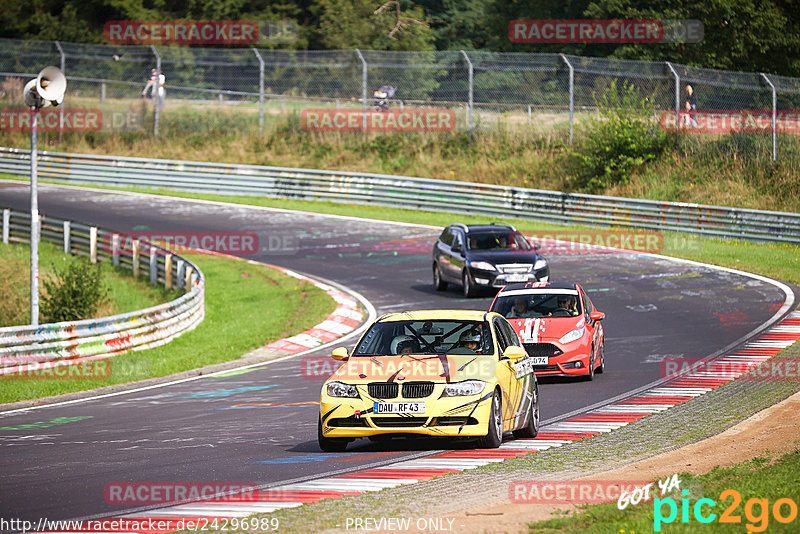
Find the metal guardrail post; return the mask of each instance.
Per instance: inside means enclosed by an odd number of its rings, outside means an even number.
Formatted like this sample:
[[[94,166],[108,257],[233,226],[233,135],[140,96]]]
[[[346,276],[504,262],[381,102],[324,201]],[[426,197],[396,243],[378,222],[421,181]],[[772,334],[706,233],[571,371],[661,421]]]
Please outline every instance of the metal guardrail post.
[[[150,282],[153,286],[157,284],[157,261],[156,248],[151,244],[149,247],[149,270]]]
[[[3,221],[2,236],[2,240],[4,244],[8,244],[9,242],[10,219],[11,209],[3,209]]]
[[[362,83],[363,115],[362,128],[365,133],[367,129],[367,63],[364,57],[359,49],[355,49],[356,52],[362,64]]]
[[[97,235],[98,227],[90,227],[90,246],[89,251],[90,259],[91,263],[96,264],[97,262]]]
[[[473,65],[467,53],[463,50],[460,50],[468,65],[468,81],[469,85],[468,92],[468,129],[471,134],[473,130],[473,122],[474,86],[473,82],[474,78],[474,70]]]
[[[672,73],[675,79],[675,111],[676,145],[677,147],[679,144],[680,110],[680,76],[669,61],[665,61],[668,68]]]
[[[140,271],[140,261],[139,257],[140,245],[140,239],[135,239],[132,244],[132,275],[134,279],[138,279]]]
[[[112,266],[118,267],[120,263],[119,250],[120,236],[116,233],[112,235]]]
[[[161,73],[161,58],[154,45],[151,45],[151,49],[156,59],[156,63],[157,77],[155,86],[153,89],[154,93],[153,94],[155,104],[154,121],[154,136],[158,138],[159,132],[160,110],[159,101],[160,103],[159,84]]]
[[[251,48],[259,61],[259,131],[263,133],[264,115],[264,61],[261,55],[256,48]]]
[[[60,56],[60,69],[62,73],[66,76],[65,63],[65,54],[60,42],[56,40],[54,42],[59,52]],[[62,104],[59,111],[59,140],[63,134],[64,124],[64,107]]]
[[[70,254],[71,242],[71,221],[63,221],[63,250],[65,254]]]
[[[772,161],[775,162],[777,158],[777,93],[774,85],[765,73],[760,73],[761,76],[771,88],[772,92]]]
[[[185,261],[182,259],[178,259],[176,265],[176,283],[178,288],[184,287],[185,265]]]
[[[569,142],[571,146],[573,144],[574,132],[573,125],[574,127],[574,68],[563,53],[560,55],[563,61],[565,62],[569,69]]]

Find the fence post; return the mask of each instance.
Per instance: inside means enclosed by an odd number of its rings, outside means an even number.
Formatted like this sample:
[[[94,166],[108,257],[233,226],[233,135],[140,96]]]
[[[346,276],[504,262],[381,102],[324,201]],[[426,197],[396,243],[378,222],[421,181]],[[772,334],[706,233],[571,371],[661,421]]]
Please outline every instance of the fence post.
[[[572,145],[573,143],[574,132],[573,128],[574,122],[574,68],[563,53],[560,56],[567,66],[569,70],[569,144]]]
[[[3,220],[2,239],[4,244],[9,244],[10,226],[10,215],[11,209],[3,209]]]
[[[367,63],[360,50],[355,48],[355,50],[362,64],[362,83],[363,115],[362,128],[364,132],[366,132],[367,126]]]
[[[59,41],[53,41],[59,52],[60,56],[60,68],[62,72],[66,77],[65,64],[65,54],[61,45]],[[63,133],[64,121],[64,107],[65,106],[61,105],[59,111],[59,138],[60,140]]]
[[[263,59],[261,55],[256,48],[253,47],[252,49],[257,58],[259,62],[259,131],[263,133],[264,113],[264,63]]]
[[[119,266],[120,259],[119,256],[119,248],[120,238],[119,234],[112,234],[112,266]]]
[[[159,96],[159,84],[161,73],[161,58],[154,45],[151,45],[151,49],[156,59],[156,68],[158,77],[155,84],[153,96],[155,104],[154,121],[154,136],[158,138],[159,132],[160,108],[159,104],[160,100]]]
[[[184,285],[185,289],[187,292],[191,290],[192,284],[192,277],[193,269],[190,265],[185,267],[185,272]]]
[[[150,282],[153,286],[157,284],[157,261],[156,248],[149,242],[149,268]]]
[[[104,82],[102,83],[101,84],[101,104],[105,104],[106,96],[106,83]]]
[[[771,88],[772,92],[772,161],[775,162],[777,158],[777,132],[776,128],[777,116],[777,95],[775,86],[767,76],[766,74],[760,73],[761,76]]]
[[[669,69],[672,73],[675,79],[675,117],[676,139],[676,146],[680,145],[679,144],[680,114],[680,77],[677,72],[672,65],[671,62],[667,61],[666,64]]]
[[[165,272],[165,289],[171,289],[172,285],[172,271],[173,255],[168,253],[165,257],[165,266],[164,264]]]
[[[185,261],[182,259],[178,259],[176,265],[176,284],[178,288],[183,287],[184,277]]]
[[[71,221],[63,221],[63,248],[64,254],[70,254],[71,246]]]
[[[90,251],[89,249],[90,259],[91,263],[96,264],[97,262],[97,235],[98,227],[90,227]]]
[[[471,134],[473,130],[473,115],[474,93],[474,86],[473,82],[474,76],[474,70],[473,65],[469,57],[465,51],[461,50],[463,56],[467,62],[468,66],[468,129]]]

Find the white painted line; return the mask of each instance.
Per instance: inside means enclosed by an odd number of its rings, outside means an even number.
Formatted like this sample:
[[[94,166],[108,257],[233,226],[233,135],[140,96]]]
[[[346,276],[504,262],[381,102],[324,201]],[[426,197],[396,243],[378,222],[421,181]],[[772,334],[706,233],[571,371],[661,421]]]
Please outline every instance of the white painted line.
[[[714,388],[686,387],[674,387],[666,386],[668,387],[654,388],[654,389],[644,393],[644,395],[651,396],[700,396],[712,390]]]
[[[572,440],[515,440],[503,444],[498,448],[502,449],[513,450],[545,450],[551,448],[558,447],[572,442]]]
[[[442,459],[434,459],[422,458],[424,459],[411,460],[376,468],[377,469],[449,469],[462,470],[476,468],[493,463],[502,462],[503,458],[492,458],[470,459],[456,458],[450,459],[446,458]]]
[[[412,479],[322,479],[293,484],[283,485],[273,489],[278,490],[288,491],[303,490],[353,491],[362,492],[377,491],[402,485],[412,484],[417,481]]]
[[[226,517],[243,517],[258,513],[267,513],[280,509],[297,507],[303,504],[299,502],[265,502],[263,503],[247,503],[243,505],[221,504],[217,503],[211,504],[196,503],[169,507],[126,515],[120,517],[148,517],[152,518],[165,517],[209,517],[213,516]]]
[[[673,405],[662,405],[642,404],[640,405],[610,405],[592,410],[587,414],[600,413],[646,413],[650,414],[668,409]]]
[[[548,426],[546,431],[561,431],[584,432],[607,432],[626,426],[630,422],[559,422]]]
[[[770,329],[767,333],[796,333],[800,334],[800,326],[796,325],[779,325]]]
[[[794,344],[797,340],[755,340],[744,345],[744,349],[753,348],[779,348],[781,349],[786,348]]]

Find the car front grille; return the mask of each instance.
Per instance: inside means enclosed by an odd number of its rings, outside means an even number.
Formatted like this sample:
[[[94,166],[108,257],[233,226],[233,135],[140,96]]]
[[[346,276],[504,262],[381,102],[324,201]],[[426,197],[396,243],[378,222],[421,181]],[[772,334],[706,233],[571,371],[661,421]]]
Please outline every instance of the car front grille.
[[[529,356],[536,357],[544,356],[549,357],[559,356],[564,353],[556,346],[549,343],[524,343],[524,347]]]
[[[430,396],[433,392],[434,384],[433,382],[409,382],[402,385],[402,396],[405,398],[421,398]]]
[[[428,418],[426,417],[370,417],[373,424],[379,427],[420,427],[424,425]]]
[[[390,399],[398,397],[399,384],[393,382],[387,383],[372,383],[368,384],[368,392],[371,397],[383,399]]]
[[[524,274],[532,272],[533,266],[532,264],[500,264],[495,266],[500,273],[507,274]]]

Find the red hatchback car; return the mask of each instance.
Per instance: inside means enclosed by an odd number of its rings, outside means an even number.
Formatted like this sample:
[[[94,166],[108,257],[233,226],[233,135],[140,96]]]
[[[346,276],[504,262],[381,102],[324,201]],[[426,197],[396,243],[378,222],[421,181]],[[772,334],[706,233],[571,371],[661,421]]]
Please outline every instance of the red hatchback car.
[[[527,352],[532,358],[533,369],[537,376],[580,376],[592,381],[595,373],[603,373],[605,369],[604,352],[604,333],[601,321],[605,318],[605,314],[595,309],[591,301],[579,284],[552,282],[536,282],[508,285],[499,292],[491,304],[490,311],[497,312],[506,317],[521,339]]]

